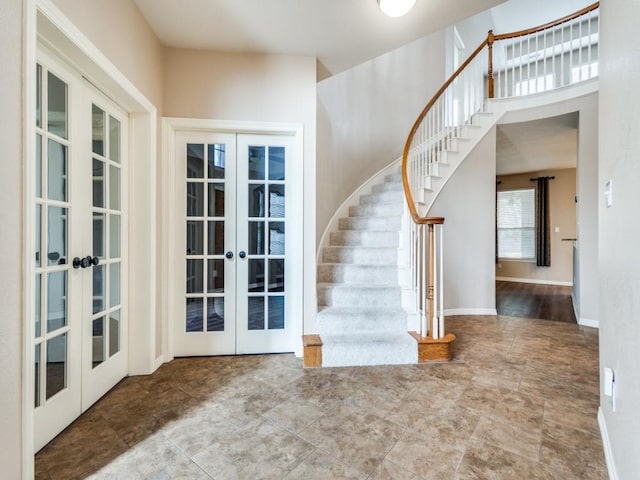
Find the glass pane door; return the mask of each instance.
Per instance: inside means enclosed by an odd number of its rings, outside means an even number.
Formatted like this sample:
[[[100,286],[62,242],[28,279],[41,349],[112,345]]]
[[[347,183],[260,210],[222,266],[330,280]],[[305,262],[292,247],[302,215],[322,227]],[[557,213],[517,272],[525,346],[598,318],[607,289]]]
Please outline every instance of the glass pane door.
[[[177,203],[184,206],[177,210],[179,230],[182,234],[178,242],[182,259],[179,271],[184,271],[184,282],[181,286],[179,294],[185,301],[175,314],[181,321],[176,322],[175,335],[175,349],[177,355],[188,355],[233,354],[235,350],[235,307],[232,296],[235,279],[235,135],[224,134],[182,135],[176,145],[177,170],[184,180],[179,190]]]
[[[288,205],[287,198],[288,165],[292,149],[291,137],[262,135],[238,135],[238,247],[241,257],[238,261],[237,303],[238,313],[237,353],[259,353],[292,351],[290,320],[286,316],[287,275],[287,240]]]
[[[79,342],[79,309],[71,302],[80,285],[70,268],[70,251],[78,245],[75,240],[78,224],[73,194],[70,189],[72,164],[69,153],[73,147],[70,132],[70,82],[60,74],[38,64],[36,68],[37,76],[37,94],[35,180],[35,248],[33,260],[35,269],[34,292],[35,305],[33,322],[34,330],[33,342],[34,354],[34,400],[36,429],[35,445],[38,449],[80,413],[79,364],[76,360]]]

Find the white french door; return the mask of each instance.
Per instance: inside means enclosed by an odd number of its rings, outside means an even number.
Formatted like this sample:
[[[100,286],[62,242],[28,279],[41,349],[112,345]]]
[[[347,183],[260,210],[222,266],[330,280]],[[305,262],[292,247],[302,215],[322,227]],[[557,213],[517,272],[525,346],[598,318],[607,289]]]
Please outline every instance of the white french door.
[[[35,275],[32,293],[35,309],[33,344],[34,352],[34,406],[35,450],[41,448],[127,374],[125,290],[121,287],[126,274],[126,199],[123,194],[126,177],[124,173],[127,138],[127,115],[91,86],[78,74],[41,50],[37,64],[35,213],[34,266]]]
[[[176,356],[289,352],[294,350],[294,298],[301,295],[301,282],[297,280],[288,251],[293,243],[286,227],[294,220],[287,213],[295,210],[287,185],[295,174],[294,137],[283,135],[255,135],[228,133],[198,133],[178,132],[175,139],[176,178],[175,215],[176,243],[176,276],[174,323],[174,350]]]

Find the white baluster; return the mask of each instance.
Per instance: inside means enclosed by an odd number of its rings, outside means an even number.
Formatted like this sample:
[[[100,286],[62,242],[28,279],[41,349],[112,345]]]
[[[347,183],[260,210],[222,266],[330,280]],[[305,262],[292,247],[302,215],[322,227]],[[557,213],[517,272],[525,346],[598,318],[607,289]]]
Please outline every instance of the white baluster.
[[[443,230],[444,226],[442,223],[439,227],[440,239],[439,243],[440,263],[440,277],[439,281],[440,287],[439,289],[440,293],[440,300],[439,331],[441,337],[444,337],[445,333],[444,318],[444,310],[443,306],[444,304],[443,299],[444,299],[443,264],[443,251],[444,247],[443,238]]]

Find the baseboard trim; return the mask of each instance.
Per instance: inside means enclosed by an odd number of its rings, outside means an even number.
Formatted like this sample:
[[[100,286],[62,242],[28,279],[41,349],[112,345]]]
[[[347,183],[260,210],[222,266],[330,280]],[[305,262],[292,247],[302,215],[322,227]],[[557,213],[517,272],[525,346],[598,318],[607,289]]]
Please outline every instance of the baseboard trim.
[[[613,457],[613,454],[603,412],[601,407],[599,407],[597,417],[599,427],[601,435],[606,465],[609,477],[610,480],[618,480],[618,477]]]
[[[557,281],[551,280],[531,279],[510,277],[500,277],[496,276],[496,281],[502,281],[518,283],[522,283],[543,284],[547,285],[568,286],[572,287],[574,282],[566,281]]]
[[[464,315],[497,315],[497,309],[477,308],[462,308],[460,309],[452,309],[444,310],[445,316]]]
[[[599,329],[599,321],[591,319],[585,318],[578,318],[577,322],[579,325],[594,328]]]

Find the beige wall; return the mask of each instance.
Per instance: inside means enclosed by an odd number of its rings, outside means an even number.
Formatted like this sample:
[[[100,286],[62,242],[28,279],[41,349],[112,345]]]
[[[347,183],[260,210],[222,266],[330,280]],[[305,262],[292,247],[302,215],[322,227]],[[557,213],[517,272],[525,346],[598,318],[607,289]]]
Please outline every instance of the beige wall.
[[[640,362],[640,263],[638,209],[640,205],[640,119],[640,49],[637,38],[637,20],[640,16],[640,2],[624,0],[608,0],[601,3],[601,34],[599,125],[599,232],[600,346],[601,382],[604,367],[614,368],[616,382],[617,400],[614,413],[610,397],[601,395],[600,404],[617,474],[614,478],[622,480],[639,478],[640,466],[640,417],[638,410],[640,403],[640,376],[637,369]],[[607,208],[604,204],[604,184],[609,179],[613,181],[613,207]]]
[[[318,157],[317,186],[317,236],[319,241],[331,218],[348,196],[374,174],[401,156],[409,131],[418,115],[445,79],[445,32],[441,31],[431,35],[320,82],[317,87],[318,111],[317,153]]]
[[[429,213],[430,216],[445,216],[444,233],[444,308],[451,314],[495,314],[495,287],[494,268],[495,236],[495,213],[496,131],[494,126],[468,155],[441,191]]]
[[[162,110],[162,49],[161,44],[132,0],[51,0],[61,11],[157,108],[160,113]]]
[[[549,189],[551,241],[551,267],[537,267],[535,261],[514,261],[500,258],[496,269],[496,277],[511,279],[572,283],[573,273],[573,242],[560,240],[564,238],[576,238],[576,168],[571,169],[549,170],[512,175],[497,176],[497,180],[501,182],[497,187],[498,191],[535,188],[535,183],[529,179],[541,176],[555,176],[555,179],[549,181]],[[555,227],[559,227],[559,232],[555,232]]]
[[[2,47],[2,67],[0,71],[0,84],[2,88],[2,99],[0,103],[0,144],[2,148],[2,159],[0,163],[0,203],[6,207],[0,209],[1,234],[0,239],[0,303],[1,307],[0,322],[0,361],[4,367],[0,369],[0,454],[1,476],[9,480],[19,479],[21,475],[22,439],[21,387],[22,357],[22,317],[21,296],[23,254],[22,245],[22,148],[22,97],[23,93],[22,78],[22,12],[23,2],[19,0],[2,0],[0,11],[0,43]]]

